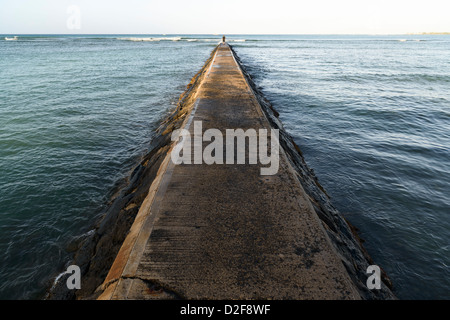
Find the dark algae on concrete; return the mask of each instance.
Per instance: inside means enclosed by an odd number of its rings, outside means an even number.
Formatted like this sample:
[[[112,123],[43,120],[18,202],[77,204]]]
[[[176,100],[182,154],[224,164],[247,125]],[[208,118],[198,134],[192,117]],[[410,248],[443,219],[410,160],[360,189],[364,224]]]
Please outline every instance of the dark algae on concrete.
[[[197,90],[206,76],[218,48],[216,47],[200,71],[193,77],[186,90],[180,97],[177,108],[168,118],[164,120],[151,144],[151,150],[133,171],[126,187],[121,190],[92,232],[76,243],[77,249],[71,263],[80,266],[82,275],[82,285],[80,290],[71,291],[66,288],[65,280],[67,276],[62,276],[49,291],[48,299],[96,299],[103,293],[102,286],[129,232],[153,182],[157,177],[163,162],[172,146],[171,133],[182,126],[193,107]],[[278,113],[258,89],[234,50],[230,47],[232,53],[254,95],[271,126],[279,130],[280,142],[290,164],[294,169],[296,177],[306,193],[339,258],[362,299],[396,299],[391,290],[392,285],[387,275],[382,272],[382,288],[378,290],[369,290],[366,286],[367,275],[366,271],[368,266],[374,263],[365,249],[355,227],[345,220],[333,205],[312,171],[305,162],[300,149],[286,131],[278,118]],[[307,250],[299,248],[296,254],[304,259],[307,264],[315,249]],[[176,293],[166,290],[166,295],[160,298],[179,298]],[[155,282],[145,286],[158,290],[159,284]]]

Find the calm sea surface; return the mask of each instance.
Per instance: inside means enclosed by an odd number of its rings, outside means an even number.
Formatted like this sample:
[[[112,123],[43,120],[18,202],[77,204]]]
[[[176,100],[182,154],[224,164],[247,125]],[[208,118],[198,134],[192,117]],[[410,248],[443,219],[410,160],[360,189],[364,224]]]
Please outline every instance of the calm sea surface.
[[[332,198],[333,203],[360,231],[369,252],[391,277],[398,297],[402,299],[450,299],[450,36],[259,36],[239,35],[228,38],[261,89],[279,112],[284,125],[302,149],[307,162]],[[0,39],[0,299],[29,299],[42,297],[46,287],[68,261],[67,245],[73,238],[85,233],[100,214],[120,181],[126,176],[147,150],[154,131],[163,117],[173,109],[178,98],[191,78],[201,67],[221,36],[178,35],[56,36],[19,36],[17,41],[6,41],[4,34]]]

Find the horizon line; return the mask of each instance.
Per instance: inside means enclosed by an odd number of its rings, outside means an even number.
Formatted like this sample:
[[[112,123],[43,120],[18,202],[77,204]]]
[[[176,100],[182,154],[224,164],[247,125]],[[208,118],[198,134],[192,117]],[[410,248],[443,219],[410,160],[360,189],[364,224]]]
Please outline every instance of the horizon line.
[[[450,32],[411,32],[409,33],[260,33],[262,34],[256,33],[0,33],[0,35],[60,35],[212,35],[216,36],[221,35],[228,35],[232,36],[237,35],[450,35]]]

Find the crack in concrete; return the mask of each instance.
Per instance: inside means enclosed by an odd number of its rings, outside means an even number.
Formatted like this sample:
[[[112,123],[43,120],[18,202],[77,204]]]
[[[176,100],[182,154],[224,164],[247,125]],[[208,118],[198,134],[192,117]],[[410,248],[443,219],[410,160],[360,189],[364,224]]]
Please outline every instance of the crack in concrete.
[[[126,279],[137,280],[141,281],[147,288],[146,293],[151,296],[157,297],[160,296],[164,299],[170,298],[176,300],[187,300],[183,295],[171,288],[166,284],[162,283],[162,282],[155,279],[147,279],[136,276],[126,276],[121,279]],[[165,293],[166,297],[163,297]]]

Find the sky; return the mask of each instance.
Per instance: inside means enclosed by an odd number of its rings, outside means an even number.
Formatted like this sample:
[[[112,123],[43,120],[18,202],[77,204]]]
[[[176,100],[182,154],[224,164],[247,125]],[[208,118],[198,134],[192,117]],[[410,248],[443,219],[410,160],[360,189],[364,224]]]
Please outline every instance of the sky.
[[[428,32],[450,32],[450,0],[269,0],[166,0],[162,1],[140,0],[0,0],[0,34],[398,34]]]

